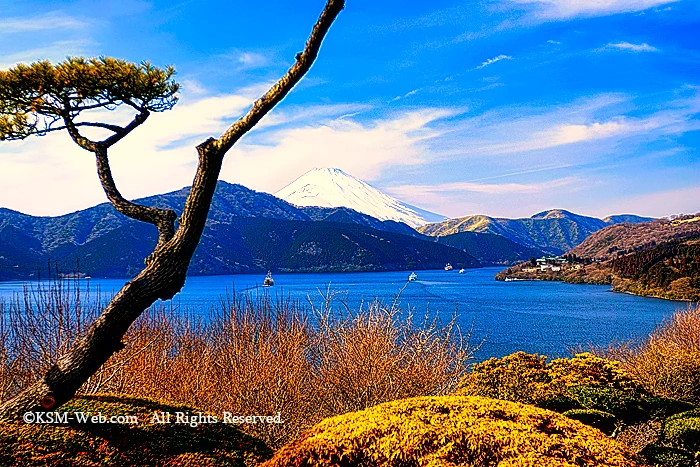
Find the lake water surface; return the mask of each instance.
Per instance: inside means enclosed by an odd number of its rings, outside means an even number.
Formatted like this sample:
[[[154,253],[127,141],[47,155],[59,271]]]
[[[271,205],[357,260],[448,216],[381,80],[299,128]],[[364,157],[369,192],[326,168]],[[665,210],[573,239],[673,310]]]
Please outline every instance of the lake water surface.
[[[501,268],[467,269],[464,274],[441,270],[417,271],[418,281],[407,283],[408,272],[309,274],[275,274],[275,287],[261,288],[264,275],[203,276],[188,277],[185,287],[173,300],[182,309],[206,310],[220,305],[222,298],[234,291],[254,296],[268,295],[272,298],[289,298],[308,304],[310,300],[318,306],[323,304],[323,295],[330,290],[336,293],[336,305],[342,300],[352,309],[378,298],[389,305],[400,290],[399,303],[404,310],[413,310],[415,315],[423,316],[427,310],[448,322],[456,310],[458,324],[464,332],[473,326],[472,342],[484,341],[476,356],[479,360],[494,356],[501,356],[519,350],[540,353],[551,357],[568,356],[572,348],[589,345],[605,345],[611,342],[640,339],[676,310],[687,308],[685,303],[613,293],[609,286],[577,285],[554,282],[517,281],[503,283],[492,278]],[[99,289],[104,293],[115,293],[125,283],[123,279],[79,280],[82,288]],[[19,282],[0,282],[0,298],[7,299],[22,292],[23,284]]]

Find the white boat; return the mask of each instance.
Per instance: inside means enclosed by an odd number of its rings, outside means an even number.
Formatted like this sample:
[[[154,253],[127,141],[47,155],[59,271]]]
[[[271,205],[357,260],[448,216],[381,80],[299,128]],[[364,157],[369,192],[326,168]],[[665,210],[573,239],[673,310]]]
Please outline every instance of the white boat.
[[[463,274],[465,271],[465,269],[463,268],[459,270],[459,274]]]
[[[274,281],[273,279],[270,271],[269,270],[263,282],[263,286],[269,287],[274,285]]]
[[[408,280],[409,281],[413,281],[417,280],[418,275],[414,272],[413,272],[409,275]]]
[[[445,271],[448,271],[453,269],[452,265],[449,263],[447,263],[444,268]]]

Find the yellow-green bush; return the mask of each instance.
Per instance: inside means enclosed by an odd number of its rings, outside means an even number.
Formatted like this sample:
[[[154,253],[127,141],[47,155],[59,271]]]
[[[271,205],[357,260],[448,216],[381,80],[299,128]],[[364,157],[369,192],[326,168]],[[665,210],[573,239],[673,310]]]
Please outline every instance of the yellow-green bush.
[[[531,404],[538,404],[567,395],[567,389],[574,386],[598,386],[627,391],[636,390],[636,385],[628,375],[622,370],[617,362],[598,357],[590,353],[581,353],[570,359],[555,359],[547,364],[545,356],[519,352],[500,358],[493,358],[473,366],[472,371],[463,378],[459,393],[467,395],[476,395]]]
[[[596,356],[590,352],[576,354],[573,358],[566,358],[554,359],[548,364],[547,368],[552,380],[553,385],[558,385],[562,388],[574,386],[586,386],[597,385],[627,391],[635,391],[638,386],[624,370],[620,367],[620,363]]]
[[[493,358],[474,365],[471,372],[463,378],[458,393],[466,395],[477,395],[497,399],[515,401],[525,403],[535,403],[548,398],[553,395],[551,391],[551,376],[548,370],[545,356],[519,351],[501,358]]]
[[[693,452],[700,449],[700,418],[696,417],[689,417],[687,418],[680,418],[667,421],[664,425],[664,435],[670,440],[686,449]]]
[[[568,392],[583,408],[597,410],[609,413],[620,419],[627,423],[635,423],[649,418],[649,413],[643,408],[644,404],[644,399],[634,392],[630,391],[625,391],[611,387],[597,386],[573,386],[568,388]]]
[[[473,466],[525,467],[622,466],[637,466],[633,455],[599,431],[553,412],[522,404],[479,397],[461,396],[444,396],[440,397],[422,397],[389,402],[364,410],[326,419],[307,432],[299,439],[280,449],[272,459],[263,464],[264,467],[403,467],[410,466],[433,467]]]

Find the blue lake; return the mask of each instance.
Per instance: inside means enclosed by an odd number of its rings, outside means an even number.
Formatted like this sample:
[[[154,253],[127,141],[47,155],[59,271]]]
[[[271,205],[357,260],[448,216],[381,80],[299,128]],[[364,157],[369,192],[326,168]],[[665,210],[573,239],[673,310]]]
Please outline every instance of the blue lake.
[[[578,346],[603,345],[616,341],[638,340],[646,335],[675,310],[688,308],[686,303],[612,293],[609,286],[577,285],[554,282],[532,282],[528,281],[500,282],[492,278],[501,268],[467,269],[464,274],[441,270],[417,271],[418,281],[407,283],[408,272],[309,274],[275,274],[275,287],[260,287],[265,275],[200,276],[188,277],[185,287],[172,301],[182,310],[205,310],[220,306],[223,299],[234,291],[252,296],[268,295],[274,299],[290,298],[308,306],[310,300],[317,306],[323,305],[323,294],[334,291],[336,307],[344,302],[354,311],[364,302],[370,302],[376,298],[389,305],[400,291],[399,302],[403,310],[411,310],[420,318],[428,311],[447,322],[456,311],[458,324],[464,333],[473,326],[472,343],[485,340],[476,355],[478,359],[504,355],[519,350],[544,354],[548,356],[567,356]],[[126,281],[117,279],[79,280],[82,288],[99,289],[104,294],[114,294]],[[19,282],[0,282],[0,299],[7,299],[22,292],[24,284]]]

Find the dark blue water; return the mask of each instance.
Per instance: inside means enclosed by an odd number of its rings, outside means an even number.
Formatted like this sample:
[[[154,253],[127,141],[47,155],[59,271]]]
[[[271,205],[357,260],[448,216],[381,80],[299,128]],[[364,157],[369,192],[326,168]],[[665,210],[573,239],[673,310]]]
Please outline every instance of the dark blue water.
[[[613,293],[608,286],[576,285],[554,282],[500,282],[493,279],[499,268],[468,269],[464,274],[439,270],[417,271],[418,281],[407,283],[408,272],[314,274],[275,274],[275,287],[260,287],[265,275],[245,275],[189,277],[183,290],[173,299],[180,309],[206,310],[220,305],[222,298],[234,291],[254,296],[267,295],[273,298],[290,298],[306,304],[310,301],[320,308],[329,290],[336,294],[334,299],[337,307],[344,303],[353,310],[377,298],[389,305],[400,291],[398,300],[402,308],[422,317],[427,311],[447,322],[456,311],[458,324],[465,334],[473,325],[472,343],[484,341],[477,355],[478,359],[504,355],[519,350],[539,353],[553,357],[570,355],[572,349],[590,345],[606,345],[612,342],[641,339],[675,310],[687,308],[685,303]],[[104,293],[115,293],[124,284],[124,280],[92,280],[80,280],[81,287],[99,288]],[[22,282],[0,282],[0,298],[7,298],[22,291]]]

